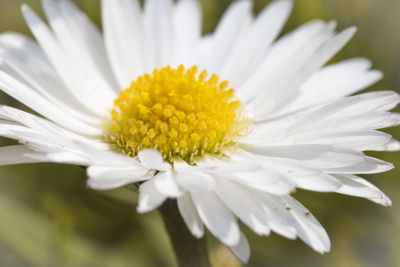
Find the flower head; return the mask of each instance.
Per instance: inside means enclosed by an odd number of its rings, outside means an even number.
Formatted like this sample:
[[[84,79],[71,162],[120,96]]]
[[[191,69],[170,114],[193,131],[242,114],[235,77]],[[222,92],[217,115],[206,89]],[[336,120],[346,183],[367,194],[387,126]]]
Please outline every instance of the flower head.
[[[42,0],[50,28],[27,5],[22,8],[25,19],[37,42],[15,33],[0,34],[0,89],[42,115],[37,116],[6,106],[0,106],[0,135],[20,141],[21,145],[0,148],[0,163],[4,165],[34,162],[55,162],[87,166],[88,184],[92,189],[103,190],[117,188],[133,183],[139,183],[139,213],[156,209],[168,198],[177,199],[178,208],[188,228],[195,237],[202,238],[206,228],[233,251],[243,261],[247,261],[250,253],[247,240],[238,227],[238,219],[259,235],[269,235],[271,231],[291,239],[298,237],[320,253],[329,251],[330,243],[326,232],[309,211],[289,195],[297,188],[363,197],[388,207],[391,201],[377,188],[356,174],[381,173],[392,168],[392,164],[364,155],[365,150],[398,151],[400,144],[389,135],[376,130],[400,124],[400,117],[388,111],[400,102],[399,96],[390,90],[349,96],[380,80],[382,73],[372,69],[369,60],[356,58],[323,67],[351,38],[356,31],[353,27],[336,34],[334,22],[312,21],[277,40],[279,34],[291,11],[292,0],[275,0],[256,17],[252,16],[252,1],[236,0],[225,13],[214,33],[201,36],[201,10],[196,0],[147,0],[143,10],[135,0],[102,0],[104,37],[88,18],[70,0]]]
[[[128,89],[121,91],[120,95],[114,102],[114,107],[111,113],[111,121],[106,124],[106,139],[119,151],[129,156],[135,157],[141,150],[148,149],[158,150],[166,161],[172,163],[177,159],[192,164],[206,156],[218,157],[224,155],[229,148],[236,144],[236,139],[240,134],[244,134],[249,122],[241,117],[242,105],[239,100],[232,100],[234,89],[227,90],[228,82],[220,82],[219,77],[215,74],[208,78],[207,70],[199,73],[196,66],[186,70],[182,64],[176,70],[169,67],[154,70],[152,75],[147,74],[138,78]]]

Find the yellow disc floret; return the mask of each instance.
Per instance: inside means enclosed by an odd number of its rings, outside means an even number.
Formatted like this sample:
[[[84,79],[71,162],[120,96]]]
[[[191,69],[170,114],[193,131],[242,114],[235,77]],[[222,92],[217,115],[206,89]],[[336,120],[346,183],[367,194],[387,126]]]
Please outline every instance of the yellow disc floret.
[[[214,156],[224,155],[227,149],[235,145],[237,137],[245,133],[248,127],[248,121],[242,117],[242,105],[240,101],[234,100],[234,89],[228,89],[228,81],[221,82],[216,74],[209,76],[206,71],[199,72],[196,66],[187,70],[181,65],[176,70],[168,66],[161,69],[155,69],[152,74],[145,74],[132,83],[130,87],[120,92],[120,96],[114,101],[114,107],[111,112],[111,120],[105,124],[105,138],[118,151],[134,158],[141,149],[156,149],[162,154],[164,159],[172,163],[177,158],[182,159],[190,164],[194,164],[197,158],[210,154]]]

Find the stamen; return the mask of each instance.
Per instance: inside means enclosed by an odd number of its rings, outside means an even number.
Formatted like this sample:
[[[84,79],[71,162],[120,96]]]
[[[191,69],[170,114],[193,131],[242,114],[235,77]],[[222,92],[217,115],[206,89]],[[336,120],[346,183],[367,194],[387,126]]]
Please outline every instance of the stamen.
[[[122,91],[119,96],[114,102],[114,107],[111,112],[111,120],[105,124],[105,139],[111,143],[114,149],[134,158],[141,149],[155,149],[160,151],[166,161],[172,162],[177,158],[182,159],[190,164],[194,164],[197,158],[210,154],[214,156],[223,156],[228,148],[235,146],[237,137],[245,134],[250,121],[242,117],[243,108],[241,102],[233,99],[234,95],[234,88],[227,89],[229,84],[226,80],[221,82],[216,74],[207,79],[208,73],[204,70],[199,73],[197,66],[186,70],[182,64],[176,70],[168,66],[161,69],[155,69],[152,74],[145,74],[132,83],[130,87]]]

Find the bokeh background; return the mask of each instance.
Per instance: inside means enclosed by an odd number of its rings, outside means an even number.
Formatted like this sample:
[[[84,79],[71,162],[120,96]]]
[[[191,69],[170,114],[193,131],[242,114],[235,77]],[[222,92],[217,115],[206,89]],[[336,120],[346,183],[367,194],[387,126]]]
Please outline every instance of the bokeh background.
[[[0,266],[52,266],[59,267],[92,266],[101,267],[150,266],[176,266],[170,245],[159,215],[155,212],[139,216],[135,210],[137,196],[124,190],[101,193],[85,188],[85,171],[79,167],[48,164],[36,165],[10,166],[0,168]],[[294,195],[306,205],[326,228],[332,240],[332,251],[325,255],[318,254],[300,241],[290,241],[274,234],[269,237],[260,237],[246,230],[252,249],[252,256],[248,266],[336,266],[345,267],[400,266],[400,158],[400,153],[380,153],[379,157],[387,161],[394,162],[399,167],[387,173],[366,177],[385,191],[394,203],[392,208],[384,208],[366,200],[339,195],[299,191]],[[353,57],[366,57],[372,60],[376,68],[384,71],[386,78],[368,90],[400,90],[400,0],[295,0],[295,9],[284,31],[288,32],[303,23],[312,19],[337,20],[339,30],[355,24],[359,32],[351,42],[333,61]],[[42,15],[40,0],[0,0],[0,32],[17,31],[30,35],[20,13],[20,3],[27,3]],[[231,0],[202,0],[205,33],[212,31]],[[225,247],[209,236],[212,262],[218,267],[235,267],[241,265]],[[77,4],[83,8],[96,23],[100,25],[100,4],[98,0],[75,0]],[[4,94],[0,94],[0,103],[25,108]],[[270,0],[255,0],[255,12],[259,12]],[[400,128],[387,131],[400,139]],[[11,144],[8,140],[0,139],[0,145]]]

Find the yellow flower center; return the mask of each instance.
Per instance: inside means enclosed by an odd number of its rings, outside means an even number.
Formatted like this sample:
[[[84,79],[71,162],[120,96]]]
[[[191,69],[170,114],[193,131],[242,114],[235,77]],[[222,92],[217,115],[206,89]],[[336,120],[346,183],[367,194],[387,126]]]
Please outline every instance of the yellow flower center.
[[[119,96],[114,102],[114,107],[111,112],[111,120],[105,124],[105,138],[112,145],[114,149],[129,156],[135,157],[139,151],[145,149],[157,149],[163,156],[164,160],[172,163],[177,158],[182,159],[190,164],[194,164],[198,158],[207,155],[220,156],[225,155],[228,147],[234,147],[237,137],[245,133],[250,122],[242,117],[242,105],[240,101],[233,100],[234,90],[228,88],[228,81],[220,82],[218,76],[214,74],[209,77],[207,71],[198,72],[197,65],[187,70],[181,65],[176,70],[168,66],[161,69],[155,69],[152,74],[145,74],[132,83],[130,87],[122,91]]]

